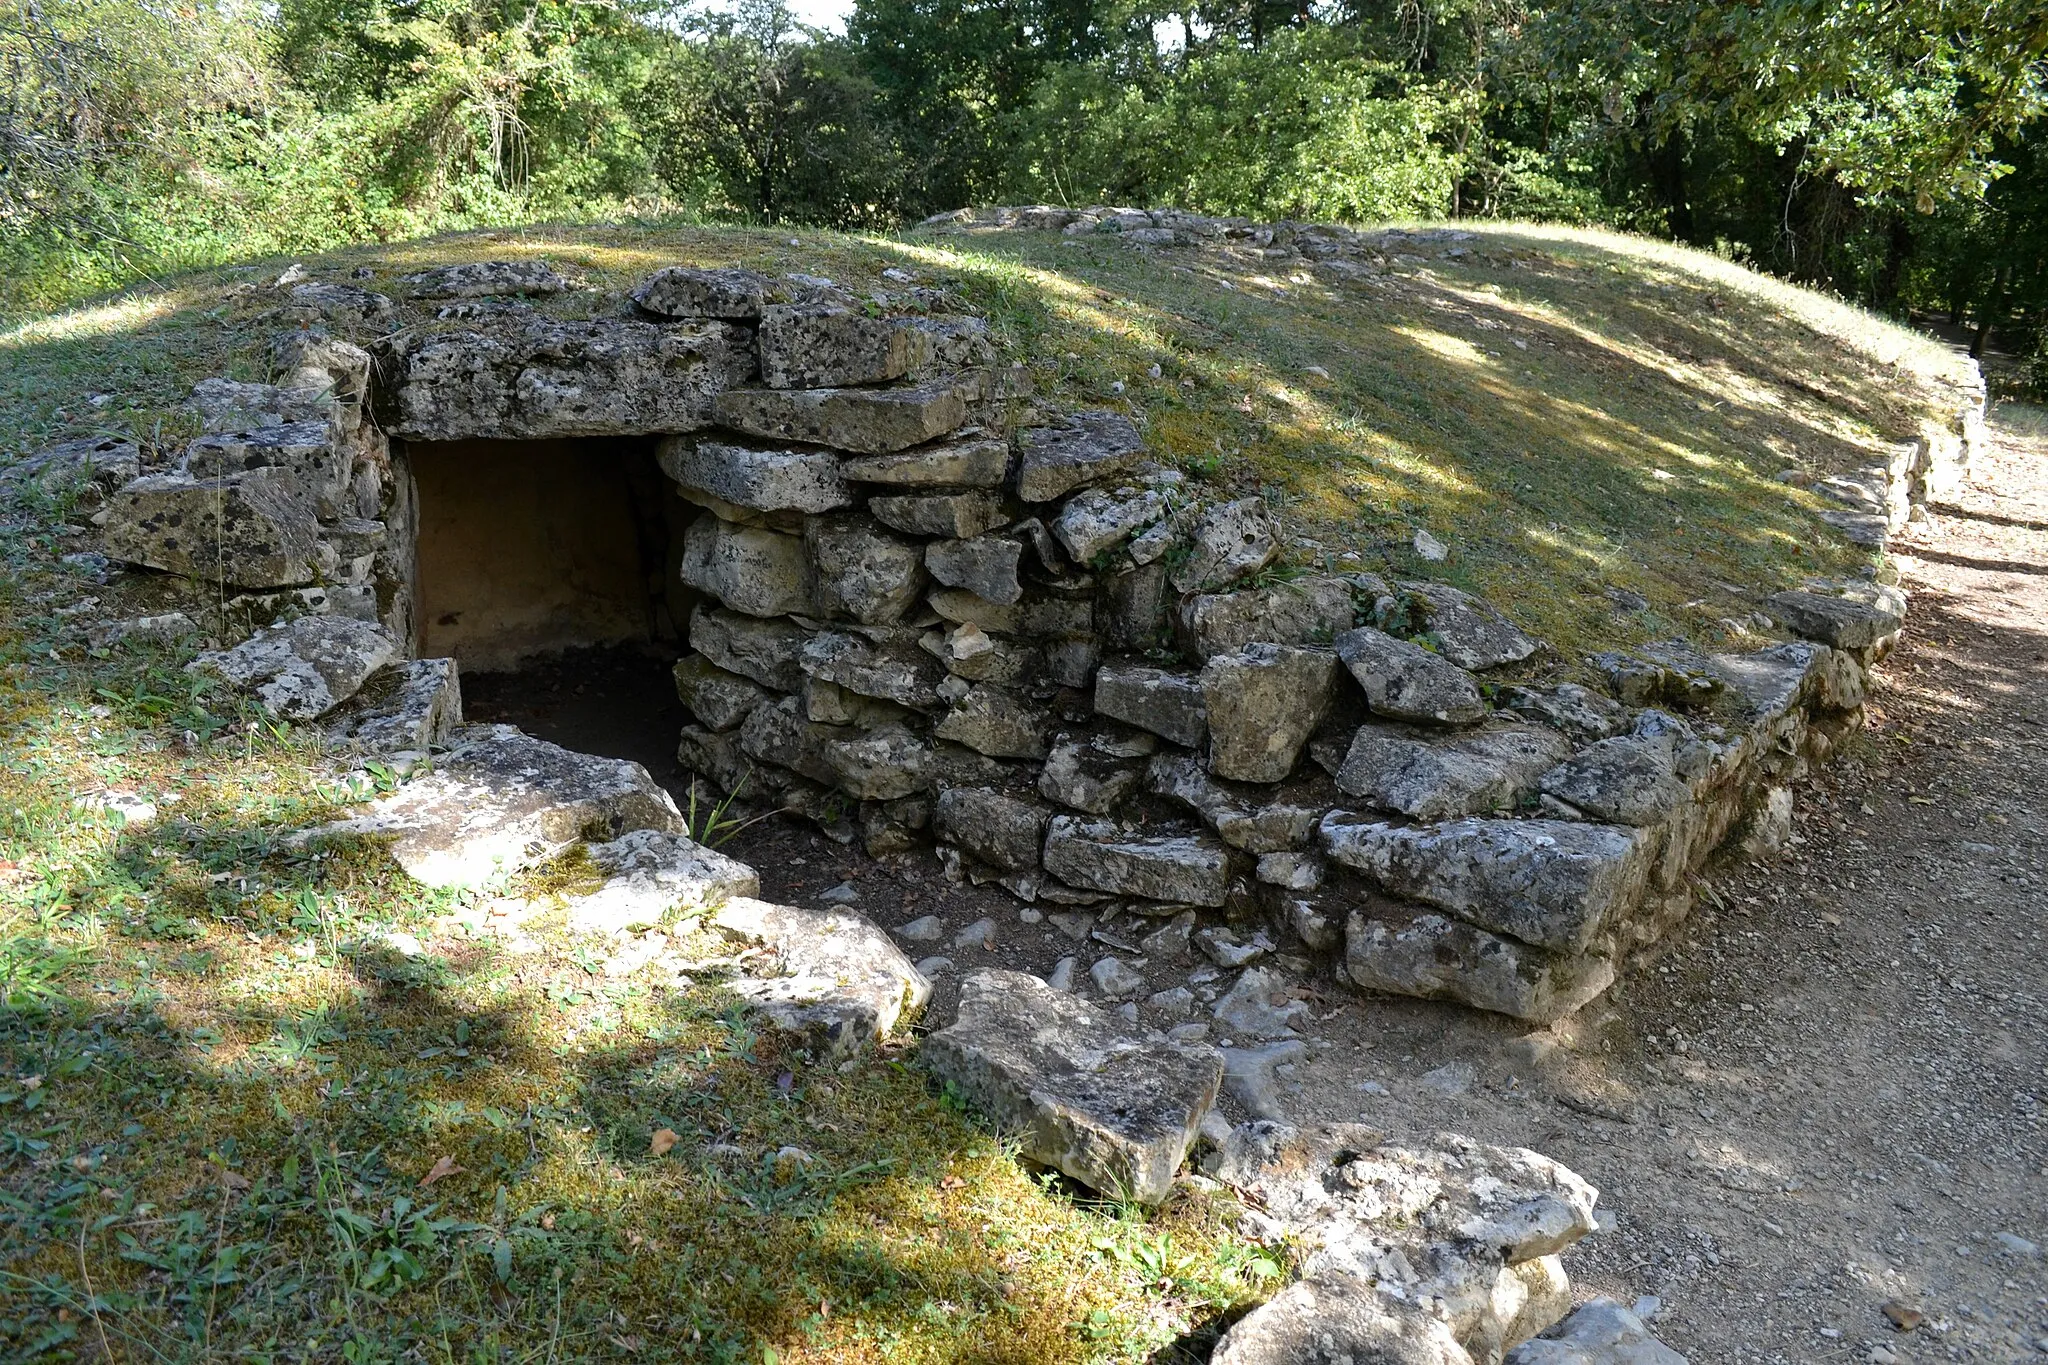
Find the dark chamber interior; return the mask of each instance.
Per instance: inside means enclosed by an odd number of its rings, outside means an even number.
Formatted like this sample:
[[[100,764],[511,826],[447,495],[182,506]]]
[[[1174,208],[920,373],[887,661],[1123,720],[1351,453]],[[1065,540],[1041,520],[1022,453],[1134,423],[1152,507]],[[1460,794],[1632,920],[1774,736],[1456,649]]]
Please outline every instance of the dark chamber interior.
[[[688,608],[677,575],[682,529],[691,513],[656,464],[652,437],[567,440],[413,443],[407,447],[418,495],[418,654],[455,658],[461,671],[466,719],[473,723],[505,723],[579,751],[639,761],[664,785],[676,786],[675,738],[689,716],[676,697],[668,665],[678,656]]]

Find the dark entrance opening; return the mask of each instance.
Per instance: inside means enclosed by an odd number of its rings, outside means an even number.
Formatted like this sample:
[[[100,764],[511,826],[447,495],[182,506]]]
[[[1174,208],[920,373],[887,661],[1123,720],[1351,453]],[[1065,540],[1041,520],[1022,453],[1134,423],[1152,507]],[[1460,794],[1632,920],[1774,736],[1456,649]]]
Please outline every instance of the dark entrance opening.
[[[418,651],[422,657],[453,657],[460,668],[466,719],[473,723],[505,723],[579,751],[639,761],[664,785],[675,786],[674,739],[687,720],[668,669],[679,655],[688,610],[677,573],[683,527],[690,512],[655,462],[655,438],[595,438],[570,440],[413,443],[407,449],[418,497]]]

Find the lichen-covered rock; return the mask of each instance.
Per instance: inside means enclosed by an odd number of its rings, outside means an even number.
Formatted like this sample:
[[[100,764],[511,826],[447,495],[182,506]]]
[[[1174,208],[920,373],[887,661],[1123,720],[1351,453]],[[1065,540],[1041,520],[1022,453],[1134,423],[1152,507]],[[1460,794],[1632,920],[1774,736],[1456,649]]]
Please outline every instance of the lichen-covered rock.
[[[743,796],[753,800],[764,788],[764,784],[756,782],[752,763],[740,749],[738,731],[716,733],[699,726],[686,726],[680,731],[675,758],[679,769],[704,780],[719,793]]]
[[[1626,712],[1612,700],[1572,682],[1547,689],[1512,687],[1503,690],[1500,703],[1506,708],[1543,722],[1580,741],[1597,740],[1610,737],[1626,725]]]
[[[864,455],[885,454],[923,445],[959,428],[967,421],[970,405],[981,398],[986,376],[975,371],[906,386],[798,390],[776,389],[734,390],[720,394],[711,405],[714,418],[720,425],[758,437],[806,442]]]
[[[720,668],[703,654],[690,654],[677,661],[672,670],[678,697],[697,720],[713,731],[730,730],[740,725],[751,712],[770,697],[766,690],[750,679]]]
[[[1148,791],[1182,802],[1209,824],[1227,844],[1253,854],[1273,853],[1300,847],[1315,830],[1323,810],[1286,803],[1264,803],[1257,795],[1216,781],[1192,755],[1163,752],[1152,759],[1146,774]]]
[[[936,833],[983,863],[1004,872],[1023,873],[1038,870],[1045,833],[1051,814],[1045,808],[984,788],[956,788],[940,792],[934,811]]]
[[[825,512],[854,505],[855,497],[842,478],[839,457],[826,451],[752,448],[719,441],[673,437],[661,443],[657,455],[664,473],[686,488],[705,492],[735,505],[761,511]]]
[[[887,723],[826,744],[823,758],[834,774],[833,785],[862,801],[893,801],[931,790],[937,765],[931,743],[899,723]]]
[[[1239,1321],[1223,1336],[1210,1357],[1210,1365],[1340,1365],[1341,1361],[1375,1365],[1473,1365],[1472,1356],[1459,1344],[1447,1324],[1400,1301],[1383,1297],[1350,1277],[1298,1280]]]
[[[141,475],[140,450],[132,441],[106,436],[64,442],[45,449],[17,463],[0,469],[0,496],[13,496],[32,490],[48,498],[89,489],[96,498],[133,481]]]
[[[1091,634],[1093,617],[1091,601],[1064,597],[1034,597],[1012,605],[991,602],[963,589],[944,589],[931,593],[926,601],[941,618],[955,624],[974,624],[989,633],[1035,637],[1079,637]]]
[[[1842,650],[1883,650],[1902,629],[1908,605],[1907,595],[1897,588],[1873,583],[1817,583],[1804,590],[1775,593],[1764,600],[1763,608],[1797,634]]]
[[[1270,783],[1283,781],[1293,769],[1309,737],[1330,709],[1339,672],[1339,661],[1330,651],[1271,644],[1252,644],[1208,660],[1198,678],[1209,729],[1209,769],[1226,779]]]
[[[700,607],[693,612],[689,626],[689,644],[714,665],[779,692],[790,693],[802,687],[806,675],[799,659],[811,636],[803,628],[788,620],[755,618],[737,612]]]
[[[1465,670],[1483,670],[1527,659],[1540,647],[1489,603],[1443,583],[1405,582],[1400,585],[1407,596],[1412,622],[1418,633],[1428,633],[1444,657]]]
[[[713,597],[728,608],[754,616],[771,617],[807,613],[813,609],[808,561],[802,539],[759,527],[739,526],[706,512],[687,527],[680,564],[680,581]]]
[[[1615,980],[1614,964],[1607,956],[1555,953],[1437,914],[1424,912],[1405,923],[1390,922],[1356,910],[1345,925],[1345,970],[1354,982],[1365,989],[1428,999],[1454,999],[1472,1006],[1532,1022],[1547,1023],[1570,1014],[1605,991]]]
[[[748,379],[755,369],[748,329],[728,323],[662,324],[629,321],[569,322],[535,315],[507,318],[488,328],[402,334],[389,344],[394,435],[417,440],[497,439],[692,432],[710,424],[712,397]]]
[[[352,285],[322,282],[310,282],[292,287],[289,295],[295,307],[288,312],[303,310],[329,321],[380,322],[392,317],[396,306],[388,296]]]
[[[1083,486],[1119,477],[1135,467],[1142,456],[1142,440],[1129,419],[1112,412],[1079,413],[1060,425],[1031,428],[1024,435],[1018,465],[1017,496],[1026,502],[1036,503],[1054,501]]]
[[[992,685],[982,684],[974,686],[934,727],[934,735],[995,758],[1042,759],[1046,754],[1050,718],[1009,692]]]
[[[1208,724],[1202,687],[1195,677],[1142,666],[1105,665],[1096,672],[1093,706],[1097,713],[1130,724],[1192,749],[1201,746],[1207,738]]]
[[[1355,624],[1355,611],[1352,585],[1339,577],[1320,575],[1227,594],[1200,594],[1183,603],[1180,614],[1181,637],[1188,651],[1203,660],[1259,642],[1289,645],[1328,645]]]
[[[1210,508],[1194,526],[1188,557],[1170,570],[1169,579],[1180,592],[1214,592],[1256,574],[1270,565],[1280,554],[1283,532],[1277,517],[1261,498],[1247,498]]]
[[[1213,1005],[1213,1017],[1236,1033],[1263,1038],[1286,1038],[1309,1017],[1309,1006],[1284,976],[1261,967],[1250,967],[1243,971],[1231,989]]]
[[[640,309],[657,316],[675,319],[718,319],[753,322],[761,316],[764,304],[774,288],[772,281],[756,272],[742,269],[701,269],[685,267],[667,267],[654,272],[630,293],[632,300]]]
[[[1630,735],[1598,741],[1560,763],[1541,777],[1541,789],[1547,794],[1596,819],[1630,826],[1652,826],[1664,820],[1691,800],[1691,789],[1676,771],[1673,733]]]
[[[940,707],[938,685],[946,676],[942,667],[911,640],[873,640],[864,636],[842,632],[822,632],[804,643],[796,660],[802,675],[830,682],[855,693],[920,711],[934,711]]]
[[[777,969],[773,975],[758,974],[729,981],[728,987],[777,1028],[803,1037],[822,1062],[839,1061],[881,1041],[929,1000],[932,986],[880,929],[859,914],[776,905],[743,895],[728,898],[718,907],[712,922],[720,929],[771,948]]]
[[[847,616],[863,624],[876,625],[897,622],[916,605],[927,584],[921,545],[883,532],[864,514],[808,517],[803,533],[812,568],[811,596],[817,610],[829,615]]]
[[[411,298],[424,300],[505,296],[543,296],[561,293],[577,286],[543,261],[486,261],[438,267],[402,277]]]
[[[223,433],[291,425],[306,422],[337,424],[343,406],[328,385],[292,387],[209,378],[196,383],[184,404],[198,415],[205,433]]]
[[[1099,489],[1086,490],[1065,503],[1050,530],[1077,564],[1089,564],[1136,533],[1161,520],[1169,510],[1164,496],[1156,489],[1121,488],[1113,492]]]
[[[1418,734],[1395,726],[1368,723],[1355,733],[1336,778],[1339,789],[1379,808],[1429,822],[1515,807],[1550,769],[1571,752],[1567,739],[1548,728],[1500,723],[1446,736]]]
[[[1129,834],[1110,822],[1087,822],[1071,816],[1057,816],[1050,822],[1043,857],[1045,869],[1072,887],[1183,905],[1222,906],[1229,886],[1227,852],[1204,836],[1166,836]]]
[[[883,524],[909,534],[960,539],[973,538],[1001,524],[1008,518],[1000,498],[987,491],[972,490],[961,492],[934,492],[877,496],[868,501],[869,512]]]
[[[508,725],[468,726],[451,735],[451,747],[427,772],[415,775],[395,792],[372,803],[363,816],[311,830],[310,836],[370,835],[390,837],[392,855],[409,875],[428,887],[479,886],[494,876],[537,865],[584,838],[612,839],[640,828],[685,835],[682,818],[673,800],[639,764],[578,753],[532,737]]]
[[[1216,1093],[1223,1063],[1212,1049],[1144,1041],[1113,1017],[1024,973],[985,970],[963,980],[957,1022],[927,1039],[922,1052],[927,1066],[1003,1130],[1021,1133],[1024,1158],[1059,1170],[1109,1196],[1155,1204],[1163,1201]]]
[[[1106,815],[1138,785],[1142,771],[1131,761],[1103,753],[1088,740],[1063,738],[1052,747],[1039,776],[1038,789],[1045,798],[1093,815]]]
[[[944,586],[966,590],[985,600],[1005,605],[1019,603],[1024,593],[1019,575],[1023,546],[1019,541],[1005,537],[981,535],[969,539],[935,541],[925,548],[925,562],[932,578]]]
[[[1688,1365],[1687,1358],[1657,1340],[1643,1321],[1633,1312],[1607,1297],[1592,1299],[1569,1316],[1553,1336],[1525,1341],[1508,1352],[1503,1365]]]
[[[588,846],[587,855],[605,881],[594,891],[569,895],[567,909],[568,926],[579,932],[616,933],[639,927],[658,927],[681,915],[713,909],[732,897],[758,895],[759,879],[753,868],[675,833],[649,829],[630,832],[617,839]]]
[[[1337,636],[1333,647],[1362,689],[1373,712],[1393,719],[1450,724],[1470,724],[1483,719],[1486,710],[1475,678],[1461,668],[1408,641],[1400,640],[1372,627],[1360,627]]]
[[[811,389],[882,383],[900,377],[931,362],[932,338],[907,318],[876,317],[836,303],[769,305],[762,309],[757,335],[762,382],[774,389]]]
[[[1005,481],[1011,454],[1007,442],[984,435],[964,433],[955,439],[890,454],[860,456],[846,460],[841,470],[845,478],[858,482],[918,488],[997,488]]]
[[[283,587],[312,582],[321,564],[315,510],[286,470],[261,468],[213,479],[195,479],[179,475],[146,475],[123,486],[109,498],[101,546],[109,558],[212,582],[253,589]]]
[[[427,752],[433,746],[442,745],[463,719],[458,669],[454,659],[439,658],[403,661],[387,665],[370,676],[352,698],[329,717],[328,734],[336,740],[351,742],[369,753]]]
[[[739,730],[740,749],[749,757],[794,772],[824,786],[836,785],[839,775],[827,752],[836,741],[853,737],[858,733],[848,728],[817,723],[806,718],[799,697],[790,697],[754,708]]]
[[[1362,823],[1348,812],[1336,811],[1324,818],[1319,834],[1331,860],[1364,873],[1388,893],[1441,908],[1475,924],[1543,947],[1571,951],[1584,950],[1602,929],[1640,902],[1649,870],[1649,845],[1639,831],[1608,825],[1551,820],[1462,819],[1439,825],[1400,827],[1382,823]]]
[[[391,661],[398,652],[395,642],[377,625],[343,616],[309,616],[266,630],[229,650],[204,652],[187,665],[187,670],[217,677],[229,685],[253,693],[266,711],[285,720],[318,719],[353,696],[371,675]]]

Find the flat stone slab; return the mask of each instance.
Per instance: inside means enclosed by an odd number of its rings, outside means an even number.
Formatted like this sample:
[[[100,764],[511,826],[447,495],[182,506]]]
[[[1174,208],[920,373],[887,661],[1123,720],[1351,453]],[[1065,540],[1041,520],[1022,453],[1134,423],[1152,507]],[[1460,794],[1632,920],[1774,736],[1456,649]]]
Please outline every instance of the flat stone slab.
[[[570,322],[534,315],[503,319],[492,327],[405,335],[390,344],[394,434],[416,440],[492,439],[692,432],[711,424],[713,396],[747,381],[756,370],[750,328],[724,322],[662,324],[623,320]]]
[[[1050,502],[1088,484],[1122,476],[1137,465],[1143,454],[1143,443],[1134,425],[1122,415],[1109,412],[1080,413],[1061,425],[1030,428],[1024,435],[1018,463],[1017,496],[1027,502]]]
[[[1595,742],[1542,775],[1540,786],[1545,793],[1598,820],[1639,827],[1655,826],[1691,801],[1691,787],[1677,774],[1673,734],[1622,736]]]
[[[1192,676],[1141,666],[1105,665],[1096,672],[1093,709],[1099,714],[1133,725],[1191,749],[1202,745],[1208,736],[1208,723],[1201,683]]]
[[[1639,903],[1649,874],[1649,842],[1639,831],[1608,825],[1552,820],[1463,819],[1442,824],[1406,827],[1362,822],[1347,812],[1333,811],[1321,822],[1320,837],[1331,860],[1365,874],[1388,893],[1441,908],[1473,924],[1543,947],[1574,952],[1587,948],[1601,930]]]
[[[974,490],[948,493],[891,494],[869,498],[868,510],[880,523],[907,534],[958,539],[975,537],[1002,524],[1009,518],[1000,498],[991,492]]]
[[[1527,1341],[1509,1351],[1503,1365],[1689,1365],[1686,1357],[1657,1340],[1639,1316],[1610,1298],[1595,1298],[1572,1313],[1553,1335]]]
[[[280,626],[267,628],[229,650],[204,652],[186,665],[187,671],[209,675],[254,695],[267,712],[282,719],[300,721],[317,719],[353,697],[369,677],[397,657],[397,645],[379,625],[343,616],[307,616]]]
[[[202,580],[256,590],[311,583],[320,569],[318,529],[313,506],[296,480],[285,470],[265,467],[215,478],[199,479],[173,474],[143,476],[123,486],[109,498],[101,548],[109,558]]]
[[[1194,525],[1187,557],[1169,570],[1169,579],[1180,592],[1212,592],[1228,587],[1265,569],[1280,555],[1284,533],[1279,520],[1262,498],[1247,498],[1209,508]]]
[[[1114,491],[1091,489],[1074,496],[1063,505],[1050,530],[1077,564],[1089,564],[1133,535],[1165,517],[1169,508],[1163,494],[1154,489],[1121,489]]]
[[[769,699],[770,694],[753,680],[720,668],[703,654],[690,654],[681,659],[673,666],[672,673],[678,696],[695,718],[711,731],[721,732],[737,728],[754,709]]]
[[[662,926],[680,914],[698,913],[717,907],[730,898],[759,894],[759,876],[746,864],[705,847],[680,834],[639,829],[608,842],[590,845],[587,854],[606,879],[596,891],[573,896],[568,907],[568,925],[579,932],[617,933],[636,928]]]
[[[452,658],[401,661],[372,673],[354,697],[329,718],[328,734],[338,741],[347,741],[370,753],[426,752],[433,746],[444,744],[463,719],[458,667]]]
[[[1257,642],[1207,660],[1198,679],[1209,730],[1208,763],[1220,778],[1272,784],[1284,780],[1292,771],[1307,741],[1330,709],[1341,668],[1337,657],[1327,650]]]
[[[985,788],[952,788],[940,793],[934,812],[936,832],[978,860],[1003,872],[1026,873],[1038,870],[1044,837],[1051,814],[1046,808]]]
[[[1463,669],[1479,671],[1525,660],[1541,647],[1489,603],[1444,583],[1404,582],[1399,586],[1408,594],[1412,613],[1422,619],[1418,623],[1436,643],[1443,656]]]
[[[1442,724],[1471,724],[1483,719],[1486,708],[1475,679],[1469,672],[1415,644],[1371,627],[1359,627],[1336,636],[1333,647],[1361,688],[1373,712],[1393,719]]]
[[[685,532],[679,572],[681,582],[710,596],[728,608],[759,618],[809,613],[813,606],[809,561],[802,538],[759,527],[736,525],[708,512],[694,520]]]
[[[841,477],[840,457],[825,451],[793,449],[761,449],[724,442],[683,438],[663,441],[656,454],[664,473],[683,486],[704,492],[730,503],[758,511],[824,512],[853,505],[856,499]]]
[[[55,496],[94,484],[102,492],[111,491],[141,476],[140,449],[130,440],[106,436],[67,441],[48,448],[0,470],[0,495],[13,495],[32,488],[46,496]]]
[[[417,881],[431,887],[476,886],[496,875],[532,866],[595,834],[608,840],[639,829],[685,835],[683,819],[672,799],[638,763],[582,754],[527,735],[510,725],[471,726],[453,732],[451,748],[430,769],[369,806],[364,815],[309,831],[309,836],[354,834],[391,837],[393,858]]]
[[[780,970],[726,983],[778,1029],[805,1037],[821,1061],[837,1061],[878,1043],[930,1000],[931,984],[881,929],[859,914],[778,905],[743,895],[728,897],[717,908],[713,921],[720,929],[770,947]]]
[[[1764,609],[1794,632],[1835,648],[1860,651],[1886,645],[1902,629],[1908,605],[1908,595],[1896,588],[1874,584],[1840,584],[1774,594],[1763,600]]]
[[[761,316],[765,302],[776,286],[767,277],[745,269],[702,269],[686,267],[668,267],[653,272],[630,293],[634,303],[648,313],[672,319],[718,319],[750,322]]]
[[[438,267],[402,277],[411,298],[425,300],[510,296],[552,295],[574,288],[576,284],[542,261],[488,261]]]
[[[899,621],[916,605],[927,584],[922,544],[882,531],[871,518],[856,512],[837,516],[814,516],[805,520],[804,541],[813,569],[812,591],[818,611],[872,625]]]
[[[862,456],[848,459],[841,468],[845,479],[888,486],[932,488],[996,488],[1004,482],[1012,454],[1007,443],[992,437],[962,434],[961,438],[889,454]]]
[[[1156,836],[1128,834],[1110,822],[1087,822],[1071,816],[1057,816],[1050,822],[1044,850],[1044,869],[1073,887],[1182,905],[1223,906],[1228,889],[1228,858],[1224,849],[1203,836]]]
[[[865,455],[887,454],[926,444],[964,425],[970,404],[981,397],[985,377],[978,371],[903,387],[790,390],[774,389],[733,390],[718,395],[711,408],[719,425],[757,437],[805,442]]]
[[[946,676],[942,667],[912,641],[879,643],[854,633],[824,632],[805,641],[795,661],[801,675],[831,683],[856,694],[920,711],[935,711],[940,705],[937,687]]]
[[[1006,1132],[1018,1133],[1026,1159],[1055,1168],[1109,1196],[1157,1205],[1169,1194],[1177,1171],[1216,1095],[1224,1064],[1214,1049],[1144,1041],[1119,1019],[1024,973],[984,970],[964,979],[955,1024],[929,1037],[922,1052],[927,1066]]]
[[[1365,724],[1356,731],[1336,776],[1338,788],[1379,808],[1429,822],[1513,808],[1552,767],[1571,754],[1570,743],[1549,727],[1502,723],[1450,734],[1425,734],[1380,724]]]
[[[1322,575],[1224,594],[1197,594],[1180,608],[1181,636],[1195,656],[1204,660],[1258,642],[1292,645],[1330,645],[1337,636],[1355,626],[1355,609],[1352,585],[1341,578]]]
[[[731,611],[699,607],[692,615],[689,627],[689,643],[714,665],[779,692],[794,692],[802,686],[806,675],[799,658],[810,636],[803,628],[788,620],[758,618]]]
[[[899,378],[932,360],[932,338],[909,319],[871,316],[843,305],[828,303],[767,305],[762,309],[757,334],[762,382],[774,389],[813,389],[882,383]]]

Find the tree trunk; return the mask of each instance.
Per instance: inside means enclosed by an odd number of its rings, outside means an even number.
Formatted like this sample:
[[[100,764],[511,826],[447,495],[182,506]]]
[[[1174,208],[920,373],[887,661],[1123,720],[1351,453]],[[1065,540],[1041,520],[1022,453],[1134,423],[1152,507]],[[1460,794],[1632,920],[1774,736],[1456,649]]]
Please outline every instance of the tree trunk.
[[[2002,265],[1996,273],[1986,298],[1980,309],[1978,325],[1968,354],[1974,359],[1982,359],[1992,330],[2002,313],[2010,269],[2009,265]]]

